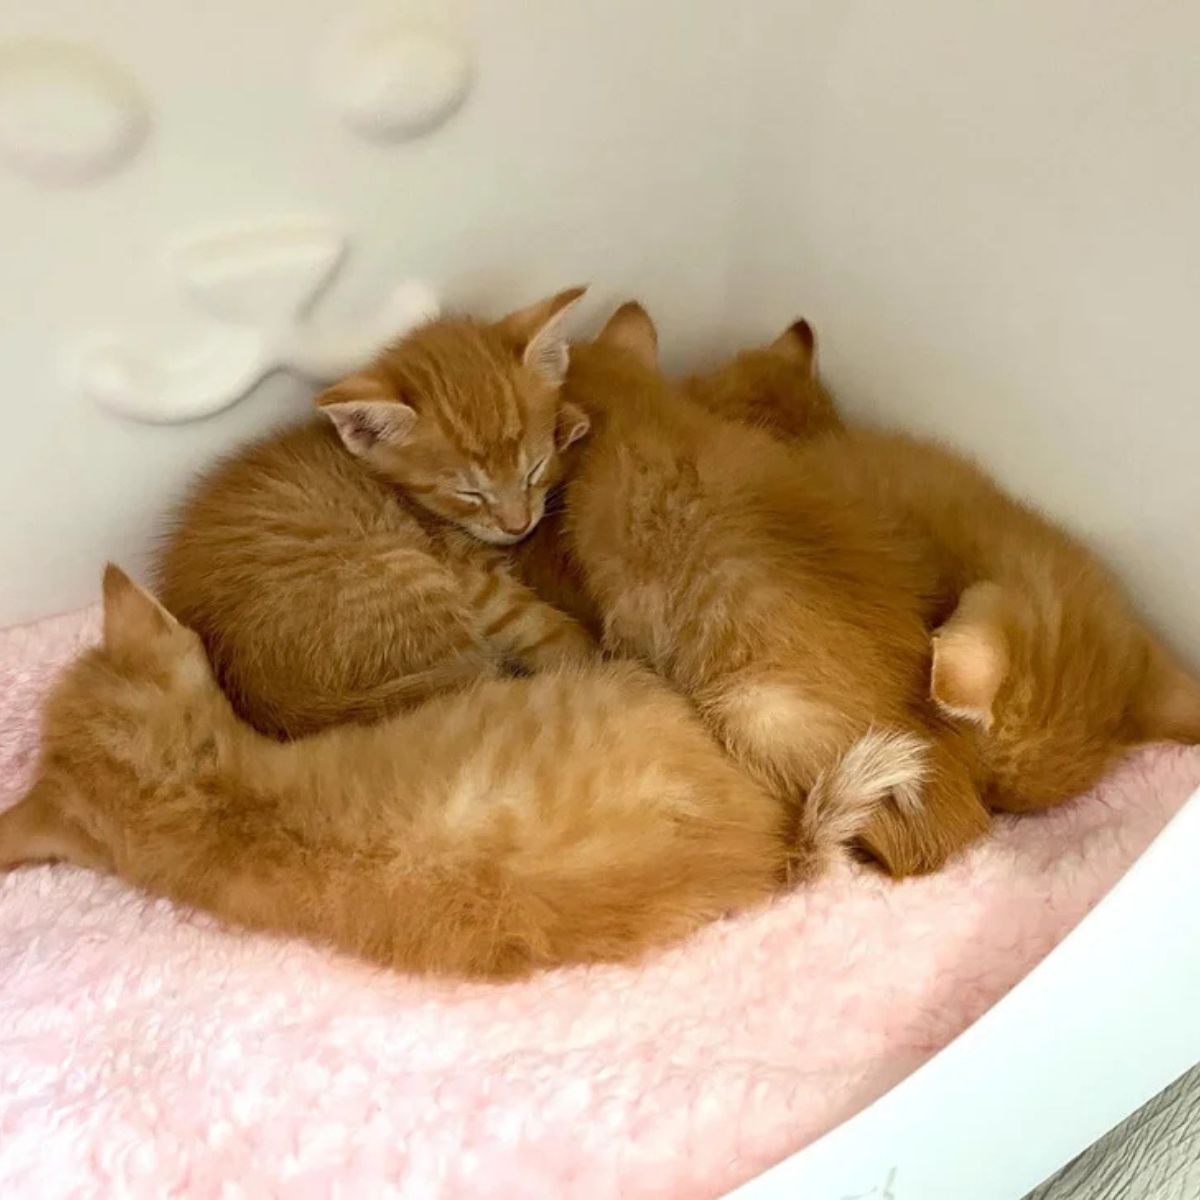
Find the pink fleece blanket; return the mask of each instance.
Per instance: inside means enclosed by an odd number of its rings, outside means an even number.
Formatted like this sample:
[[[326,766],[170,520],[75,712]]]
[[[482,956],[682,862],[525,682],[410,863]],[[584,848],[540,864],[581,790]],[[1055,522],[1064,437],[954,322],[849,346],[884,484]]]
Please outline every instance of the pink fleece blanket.
[[[139,896],[116,882],[70,868],[31,868],[0,879],[0,1196],[370,1197],[713,1197],[809,1142],[892,1087],[1001,997],[1094,905],[1200,782],[1200,751],[1156,747],[1141,753],[1091,795],[1055,815],[1001,822],[994,837],[936,877],[896,885],[849,865],[818,887],[717,926],[639,969],[574,969],[515,986],[443,985],[381,973],[306,945],[225,931],[208,918]],[[54,672],[95,634],[91,612],[0,634],[0,808],[17,798],[35,753],[37,703]]]

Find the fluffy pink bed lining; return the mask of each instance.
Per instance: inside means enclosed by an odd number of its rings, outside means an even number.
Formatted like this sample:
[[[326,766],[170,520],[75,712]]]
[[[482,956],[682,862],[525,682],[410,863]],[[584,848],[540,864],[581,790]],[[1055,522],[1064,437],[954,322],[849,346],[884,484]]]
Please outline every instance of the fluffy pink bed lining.
[[[1140,754],[1091,795],[1057,814],[1001,823],[994,837],[936,877],[896,885],[850,866],[815,889],[715,927],[643,968],[568,969],[519,986],[449,986],[383,974],[305,945],[223,931],[212,921],[71,868],[31,868],[0,879],[0,1195],[48,1198],[86,1195],[508,1197],[713,1197],[799,1148],[875,1099],[938,1050],[1008,990],[1089,910],[1200,783],[1200,751],[1156,747]],[[0,808],[17,798],[35,753],[38,702],[53,673],[95,634],[95,614],[86,613],[0,634]]]

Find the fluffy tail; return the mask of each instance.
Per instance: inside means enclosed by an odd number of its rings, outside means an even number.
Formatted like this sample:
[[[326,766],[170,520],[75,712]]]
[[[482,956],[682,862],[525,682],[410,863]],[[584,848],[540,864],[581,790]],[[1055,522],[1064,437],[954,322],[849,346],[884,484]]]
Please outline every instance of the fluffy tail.
[[[927,743],[913,733],[871,730],[854,743],[832,770],[822,775],[812,787],[799,816],[795,848],[790,860],[789,875],[792,880],[814,878],[844,856],[847,846],[859,837],[884,801],[890,796],[903,812],[913,812],[921,805],[921,788],[927,773]]]

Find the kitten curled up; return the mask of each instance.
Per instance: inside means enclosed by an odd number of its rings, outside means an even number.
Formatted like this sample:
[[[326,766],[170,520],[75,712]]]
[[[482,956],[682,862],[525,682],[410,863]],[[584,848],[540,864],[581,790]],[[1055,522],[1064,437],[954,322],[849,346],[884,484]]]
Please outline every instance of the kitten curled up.
[[[932,585],[925,617],[933,637],[929,692],[944,717],[970,741],[973,775],[990,808],[1023,813],[1062,804],[1090,788],[1123,754],[1136,745],[1161,740],[1200,744],[1200,684],[1134,611],[1119,582],[1089,549],[1040,513],[1006,493],[976,463],[942,444],[860,425],[844,426],[815,370],[816,337],[806,321],[797,321],[770,344],[745,351],[717,370],[684,382],[689,395],[710,411],[730,420],[752,423],[795,447],[794,469],[811,478],[853,488],[913,546]],[[911,850],[898,839],[886,852],[905,855]]]
[[[879,515],[860,490],[797,470],[792,451],[762,430],[721,419],[661,376],[655,330],[646,312],[633,302],[620,308],[594,342],[573,345],[564,396],[586,413],[593,426],[566,487],[565,531],[601,619],[606,649],[644,660],[686,694],[733,757],[784,803],[802,808],[813,785],[872,727],[903,733],[923,746],[924,768],[865,826],[864,845],[897,874],[934,869],[952,852],[986,830],[990,819],[974,786],[968,739],[946,722],[928,698],[930,651],[925,599],[933,581],[916,548]],[[899,842],[909,853],[888,855],[891,842]]]
[[[913,746],[904,736],[867,735],[816,787],[798,824],[726,757],[684,699],[646,670],[629,663],[564,668],[526,679],[487,680],[368,727],[348,725],[282,744],[238,719],[213,676],[200,639],[114,566],[104,574],[104,640],[67,670],[46,703],[39,770],[27,797],[0,816],[0,869],[55,859],[114,874],[149,892],[204,909],[240,927],[304,936],[389,968],[451,976],[503,979],[562,964],[630,960],[684,937],[708,921],[767,899],[787,877],[810,880],[839,855],[886,792],[911,778]]]
[[[568,352],[560,326],[584,289],[573,287],[492,323],[461,316],[442,317],[408,334],[367,366],[316,398],[322,417],[273,435],[235,454],[201,479],[178,513],[160,552],[156,584],[168,607],[201,636],[234,707],[255,727],[278,738],[296,737],[345,721],[368,723],[422,699],[513,667],[527,671],[597,656],[594,640],[580,624],[545,602],[517,578],[505,550],[536,529],[574,443],[588,431],[586,417],[559,395]],[[552,557],[553,543],[539,539],[534,550]]]

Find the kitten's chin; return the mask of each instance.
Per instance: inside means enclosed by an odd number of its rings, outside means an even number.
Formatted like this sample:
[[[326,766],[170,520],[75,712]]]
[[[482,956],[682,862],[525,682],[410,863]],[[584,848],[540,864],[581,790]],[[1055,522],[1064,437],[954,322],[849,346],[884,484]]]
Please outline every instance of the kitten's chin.
[[[509,534],[494,528],[481,527],[470,525],[464,525],[465,530],[478,540],[491,545],[502,547],[512,546],[524,539],[536,528],[536,523],[532,523],[524,532],[517,534]]]

